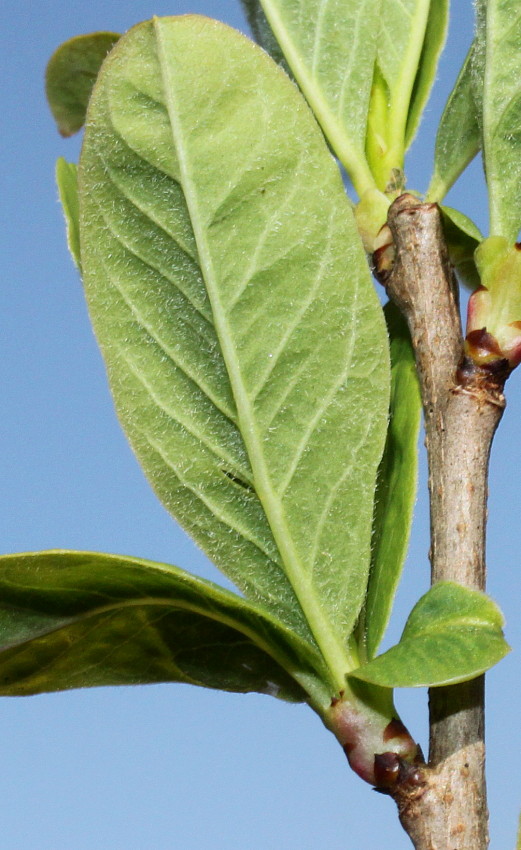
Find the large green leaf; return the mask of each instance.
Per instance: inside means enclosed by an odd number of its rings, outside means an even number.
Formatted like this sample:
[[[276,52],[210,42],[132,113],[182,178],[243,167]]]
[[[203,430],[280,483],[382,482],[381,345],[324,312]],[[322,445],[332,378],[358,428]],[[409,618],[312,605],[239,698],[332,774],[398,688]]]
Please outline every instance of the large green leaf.
[[[190,16],[151,21],[132,30],[115,48],[103,68],[91,102],[80,170],[82,260],[92,319],[103,350],[118,411],[137,454],[162,501],[223,571],[251,598],[266,605],[279,619],[319,646],[340,687],[350,662],[344,647],[363,602],[368,570],[375,476],[385,437],[389,381],[386,332],[339,172],[308,109],[294,85],[263,51],[234,31],[209,19]]]
[[[407,119],[405,142],[407,147],[411,144],[417,131],[423,111],[426,105],[433,85],[435,81],[439,58],[444,47],[447,34],[449,19],[449,0],[431,0],[422,50],[412,92]]]
[[[479,151],[481,143],[481,136],[477,109],[475,105],[472,75],[477,43],[473,42],[447,102],[439,124],[436,137],[434,171],[427,194],[428,201],[441,201],[455,181]]]
[[[171,566],[133,558],[86,552],[49,551],[0,557],[0,695],[15,696],[81,687],[172,682],[183,682],[238,692],[257,691],[292,700],[304,700],[310,695],[319,704],[327,699],[327,692],[320,680],[322,672],[320,657],[304,642],[264,612],[235,595]]]
[[[366,147],[369,163],[379,189],[384,191],[392,178],[393,169],[402,169],[406,143],[407,129],[415,80],[418,84],[416,105],[410,119],[409,137],[413,135],[420,116],[420,112],[434,76],[436,50],[426,49],[424,70],[420,73],[420,61],[425,41],[430,8],[430,0],[383,0],[378,21],[378,46],[370,107]],[[442,18],[432,17],[432,33],[444,28],[438,26]],[[439,40],[438,35],[433,43]]]
[[[375,186],[364,153],[367,116],[376,53],[381,0],[309,0],[260,0],[272,30],[301,89],[307,99],[335,153],[347,170],[359,195]]]
[[[46,71],[46,94],[48,103],[61,135],[70,136],[79,131],[84,124],[87,105],[102,62],[119,38],[118,34],[107,32],[98,32],[93,34],[78,36],[60,45],[49,61]]]
[[[453,684],[475,678],[500,661],[510,650],[503,636],[503,616],[493,601],[483,593],[473,591],[451,582],[438,582],[422,597],[413,609],[408,619],[399,643],[377,658],[353,672],[354,677],[383,687],[404,687],[437,686]]]
[[[360,634],[362,655],[370,659],[374,656],[388,623],[396,590],[407,552],[416,493],[418,457],[418,436],[421,418],[421,401],[413,351],[407,325],[396,306],[390,302],[385,309],[390,339],[392,383],[391,387],[390,418],[385,449],[378,472],[374,521],[371,569]]]
[[[67,242],[70,252],[77,267],[81,270],[80,240],[79,225],[79,200],[77,170],[76,164],[67,162],[64,158],[60,157],[57,161],[56,168],[56,179],[60,200],[64,214],[66,225]]]
[[[489,195],[490,225],[490,235],[503,236],[512,242],[516,242],[521,224],[521,72],[521,8],[518,0],[489,0],[486,4],[485,35],[485,60],[483,74],[483,155]]]

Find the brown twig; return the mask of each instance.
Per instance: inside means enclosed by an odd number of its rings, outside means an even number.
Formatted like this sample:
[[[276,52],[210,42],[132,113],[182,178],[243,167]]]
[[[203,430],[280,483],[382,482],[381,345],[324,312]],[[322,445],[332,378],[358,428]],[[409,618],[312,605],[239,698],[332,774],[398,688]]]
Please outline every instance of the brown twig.
[[[485,590],[485,537],[488,464],[491,443],[505,405],[502,389],[509,370],[503,360],[490,369],[475,366],[464,358],[457,292],[445,245],[439,208],[434,204],[423,204],[407,193],[396,200],[389,210],[388,224],[392,235],[393,262],[387,271],[380,261],[380,278],[408,321],[415,353],[422,394],[429,465],[429,486],[431,505],[431,552],[432,582],[451,580],[473,589]],[[405,781],[394,795],[399,807],[401,821],[417,850],[485,850],[488,846],[488,823],[484,769],[484,737],[483,678],[464,684],[430,690],[430,742],[429,765],[423,772],[423,783],[410,787]]]

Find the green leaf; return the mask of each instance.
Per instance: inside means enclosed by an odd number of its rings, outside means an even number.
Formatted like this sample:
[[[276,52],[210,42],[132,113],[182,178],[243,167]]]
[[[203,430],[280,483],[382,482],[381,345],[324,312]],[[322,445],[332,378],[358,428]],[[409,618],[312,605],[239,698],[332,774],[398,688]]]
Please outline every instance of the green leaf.
[[[376,52],[381,0],[352,0],[347,4],[342,0],[261,0],[265,14],[295,78],[309,103],[336,155],[347,170],[359,195],[374,186],[374,180],[369,170],[364,151],[368,109]]]
[[[61,135],[67,137],[79,131],[85,123],[85,116],[89,99],[101,65],[107,55],[119,38],[118,34],[107,32],[101,32],[93,34],[78,36],[62,44],[50,58],[46,71],[46,94],[48,103]]]
[[[263,11],[260,0],[241,0],[241,4],[245,13],[254,39],[287,73],[291,74],[291,71]]]
[[[433,76],[433,50],[426,48],[425,60],[427,64],[420,77],[419,63],[425,40],[431,0],[383,0],[376,23],[378,27],[378,46],[374,79],[369,110],[369,119],[366,146],[369,163],[379,189],[385,191],[394,171],[403,169],[408,119],[415,82],[418,78],[417,100],[411,118],[410,135],[419,119],[419,109],[430,86],[429,78]],[[433,33],[438,19],[432,18]]]
[[[441,208],[444,233],[450,259],[459,281],[468,288],[472,290],[476,289],[481,283],[475,260],[475,252],[483,237],[476,225],[463,213],[450,207],[442,206]]]
[[[417,487],[418,439],[421,417],[421,401],[413,351],[407,326],[397,307],[390,302],[386,306],[385,311],[390,339],[391,361],[391,387],[390,418],[385,449],[378,472],[373,530],[372,563],[360,635],[363,653],[368,659],[373,657],[387,627],[395,594],[407,552]]]
[[[483,673],[501,660],[511,650],[503,637],[502,628],[504,624],[503,616],[493,601],[485,594],[465,588],[452,582],[438,582],[422,597],[411,612],[399,643],[383,654],[352,673],[355,678],[385,687],[402,687],[437,686],[453,684],[471,679]]]
[[[436,78],[438,62],[446,40],[449,18],[449,0],[431,0],[429,10],[424,40],[417,73],[415,79],[408,113],[405,140],[406,148],[411,144],[415,136],[425,107],[429,98],[432,87]]]
[[[463,171],[479,151],[481,143],[481,135],[477,110],[475,104],[472,76],[476,43],[473,42],[447,102],[439,124],[436,138],[434,171],[427,194],[428,201],[440,202]]]
[[[324,676],[319,656],[305,643],[262,610],[218,586],[188,574],[172,566],[133,558],[87,552],[50,551],[0,557],[0,695],[14,696],[91,686],[181,682],[239,692],[255,691],[302,702],[309,694],[321,703],[329,697],[319,678]]]
[[[141,24],[120,41],[105,64],[93,95],[80,167],[82,260],[91,315],[104,354],[119,415],[136,452],[161,500],[204,550],[248,597],[263,604],[303,637],[318,644],[339,686],[351,661],[344,646],[361,608],[368,574],[374,483],[385,437],[389,380],[385,327],[341,178],[320,132],[295,86],[264,52],[235,31],[203,17],[187,16]]]
[[[56,164],[56,179],[61,203],[66,223],[66,231],[68,248],[78,269],[81,270],[79,219],[79,199],[76,164],[67,162],[64,158],[60,157]]]
[[[486,6],[485,61],[483,85],[483,155],[489,195],[490,235],[503,236],[511,242],[516,242],[521,224],[521,88],[519,83],[521,76],[521,9],[517,0],[488,0]]]

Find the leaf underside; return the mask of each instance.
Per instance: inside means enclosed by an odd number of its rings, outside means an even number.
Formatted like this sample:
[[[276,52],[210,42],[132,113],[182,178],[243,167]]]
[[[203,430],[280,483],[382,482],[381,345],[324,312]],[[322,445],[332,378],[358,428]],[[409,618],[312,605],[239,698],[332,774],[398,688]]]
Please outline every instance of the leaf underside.
[[[342,0],[261,0],[265,15],[296,80],[309,103],[336,155],[348,171],[359,194],[374,185],[365,157],[365,133],[380,19],[380,0],[351,0],[348,5]]]
[[[481,29],[485,27],[485,57],[483,73],[483,154],[489,197],[490,219],[490,234],[506,237],[511,243],[517,240],[521,224],[521,89],[519,82],[521,77],[521,9],[516,0],[488,0],[480,18]]]
[[[140,24],[119,42],[102,69],[91,102],[80,169],[82,263],[92,320],[105,358],[119,416],[137,454],[160,499],[212,559],[252,599],[265,605],[285,624],[338,660],[361,607],[368,573],[374,480],[385,437],[389,376],[385,328],[339,172],[304,101],[288,79],[257,46],[225,26],[195,15]]]
[[[323,689],[320,683],[321,659],[302,641],[266,614],[228,591],[169,566],[131,558],[87,552],[52,551],[0,557],[0,694],[6,696],[24,695],[82,687],[182,682],[237,692],[255,691],[299,702],[308,698],[304,688],[318,698]]]

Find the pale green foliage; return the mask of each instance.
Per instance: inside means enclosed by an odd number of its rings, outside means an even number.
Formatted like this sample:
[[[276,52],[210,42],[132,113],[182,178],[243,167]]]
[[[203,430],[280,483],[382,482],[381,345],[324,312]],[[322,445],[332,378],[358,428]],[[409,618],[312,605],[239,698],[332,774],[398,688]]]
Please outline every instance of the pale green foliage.
[[[518,0],[488,0],[484,10],[482,5],[479,33],[484,46],[484,59],[482,90],[483,118],[483,138],[482,145],[489,197],[490,221],[490,236],[505,236],[511,242],[516,241],[521,224],[521,158],[519,154],[521,141],[521,98],[520,75],[521,9]]]
[[[380,13],[380,0],[353,0],[347,5],[344,0],[261,0],[264,11],[295,78],[313,110],[335,153],[348,171],[359,194],[374,185],[365,157],[365,141],[367,117],[376,51]]]
[[[449,0],[431,0],[429,10],[422,50],[419,60],[408,113],[405,140],[406,148],[410,145],[414,138],[420,122],[423,111],[426,105],[436,78],[438,62],[444,46],[447,34],[449,21]]]
[[[435,153],[434,171],[427,195],[428,200],[439,202],[478,152],[481,141],[478,113],[474,103],[474,91],[472,83],[472,70],[476,46],[473,42],[452,91],[448,99],[437,130]]]
[[[446,241],[450,259],[460,283],[471,289],[475,289],[481,284],[475,261],[475,252],[483,237],[479,230],[472,220],[459,211],[450,207],[442,206],[441,208],[443,219],[444,236]]]
[[[371,568],[359,636],[362,657],[370,659],[374,656],[388,623],[395,594],[407,552],[412,517],[416,495],[417,477],[418,437],[421,417],[421,401],[412,348],[406,323],[395,306],[390,302],[385,310],[391,343],[391,388],[390,419],[385,449],[378,473],[373,531]]]
[[[310,692],[317,701],[328,700],[319,678],[326,678],[319,656],[304,642],[266,613],[222,588],[167,565],[131,558],[86,552],[53,551],[5,556],[0,559],[0,630],[3,638],[0,659],[0,695],[17,696],[71,688],[163,682],[183,682],[238,692],[258,691],[285,699],[304,701]]]
[[[451,582],[438,582],[418,602],[409,616],[399,643],[373,661],[353,672],[353,676],[383,687],[411,687],[448,685],[474,678],[501,660],[510,651],[501,631],[504,623],[501,612],[488,596]]]
[[[258,690],[289,699],[306,699],[325,718],[333,695],[364,693],[363,710],[375,712],[386,687],[447,684],[479,675],[507,652],[499,611],[486,597],[450,584],[436,585],[413,609],[399,644],[375,660],[406,554],[415,493],[420,401],[408,331],[392,305],[386,308],[392,358],[391,402],[387,335],[351,207],[327,144],[347,169],[363,201],[357,212],[368,245],[376,246],[389,203],[404,185],[403,160],[429,95],[446,32],[449,0],[243,0],[256,37],[279,64],[231,29],[202,17],[164,18],[140,25],[120,40],[103,65],[90,103],[78,185],[75,166],[60,160],[56,171],[71,252],[83,272],[92,320],[103,352],[118,413],[137,455],[162,502],[248,598],[244,600],[165,565],[89,553],[45,553],[4,559],[5,605],[20,607],[24,616],[5,620],[9,647],[0,657],[5,693],[26,693],[80,686],[151,681],[184,681],[236,691]],[[479,147],[483,78],[488,116],[483,124],[487,168],[505,162],[505,129],[494,98],[503,85],[508,111],[517,96],[501,82],[489,32],[502,29],[507,2],[495,1],[486,27],[484,1],[480,0],[478,34],[444,113],[438,134],[431,197],[440,200]],[[51,60],[48,73],[64,124],[81,126],[92,85],[109,42],[104,34],[66,43]],[[460,277],[474,287],[477,274],[473,253],[482,236],[465,216],[446,207],[443,212],[450,257]],[[492,120],[503,130],[487,142]],[[26,578],[36,566],[39,579],[30,587]],[[78,79],[78,57],[90,72]],[[281,67],[298,83],[305,100]]]
[[[374,481],[385,435],[389,379],[385,327],[339,174],[320,133],[295,87],[264,53],[228,27],[195,16],[161,20],[135,28],[119,43],[105,64],[92,98],[81,164],[82,200],[82,262],[92,319],[105,356],[119,414],[140,459],[160,498],[216,563],[250,597],[262,603],[305,638],[316,641],[339,681],[349,665],[345,645],[362,605],[368,573]]]
[[[445,39],[448,11],[446,0],[383,0],[377,25],[379,30],[377,55],[369,115],[367,138],[367,156],[378,187],[383,192],[390,182],[393,169],[403,169],[404,155],[407,146],[413,138],[435,77],[438,58]],[[423,63],[419,65],[423,50]]]
[[[81,270],[80,236],[79,229],[79,199],[77,177],[77,166],[73,163],[69,163],[63,158],[59,158],[56,165],[56,179],[60,200],[65,217],[67,241],[68,247],[78,269]]]

